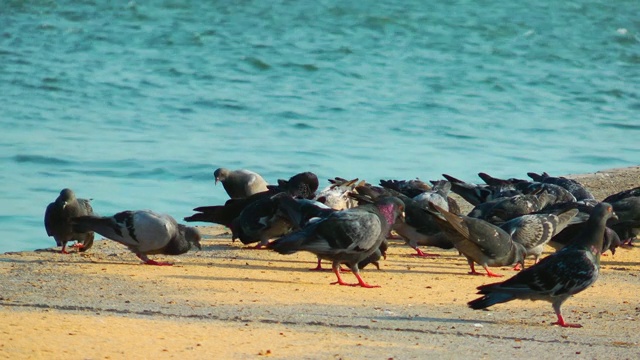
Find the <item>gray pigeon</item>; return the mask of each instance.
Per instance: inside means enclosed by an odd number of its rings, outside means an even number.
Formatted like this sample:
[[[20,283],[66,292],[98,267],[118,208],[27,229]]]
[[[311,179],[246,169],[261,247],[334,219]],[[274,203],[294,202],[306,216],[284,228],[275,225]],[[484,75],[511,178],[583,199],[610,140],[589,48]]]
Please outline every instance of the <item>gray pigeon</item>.
[[[480,264],[485,270],[488,277],[499,277],[503,276],[489,270],[488,266],[508,266],[519,262],[524,268],[524,259],[527,250],[520,244],[513,241],[510,235],[500,228],[483,220],[451,213],[435,205],[431,204],[437,210],[435,219],[442,230],[460,253],[464,255],[467,259],[471,270],[469,274],[480,275],[475,269],[474,262]]]
[[[564,327],[581,327],[581,325],[566,323],[561,312],[561,306],[569,297],[586,289],[596,281],[599,274],[600,260],[606,223],[608,219],[616,216],[611,205],[607,203],[599,203],[593,211],[586,225],[571,244],[559,251],[543,259],[537,264],[518,273],[511,278],[503,282],[484,285],[477,288],[483,296],[467,303],[473,309],[484,309],[493,305],[510,301],[515,299],[542,300],[551,302],[558,321],[552,324]]]
[[[591,200],[595,199],[594,196],[577,181],[572,179],[568,179],[563,177],[553,177],[545,172],[541,174],[530,172],[526,174],[535,181],[544,183],[553,184],[560,186],[566,189],[575,197],[577,201],[586,200]]]
[[[525,247],[527,256],[532,254],[535,259],[535,263],[538,263],[540,255],[541,255],[545,245],[557,234],[565,228],[578,213],[578,209],[572,209],[559,214],[529,214],[517,217],[499,226],[508,233],[512,237],[513,241],[520,243]]]
[[[396,221],[401,221],[404,205],[400,199],[393,197],[385,197],[376,200],[374,204],[366,204],[354,208],[333,212],[326,217],[310,223],[300,230],[287,235],[266,246],[282,254],[290,254],[300,251],[307,251],[315,254],[320,258],[332,261],[332,269],[338,279],[334,284],[353,286],[358,285],[369,288],[378,286],[368,285],[359,275],[358,263],[368,258],[379,249],[382,243]],[[343,263],[348,265],[358,280],[358,284],[347,284],[341,279],[339,267]]]
[[[233,199],[238,199],[245,198],[257,193],[263,192],[268,190],[266,181],[257,173],[245,169],[231,171],[231,170],[224,168],[219,168],[214,171],[215,183],[221,182],[228,195]]]
[[[86,215],[93,215],[93,210],[88,199],[78,199],[71,189],[65,188],[60,193],[56,200],[48,205],[45,212],[44,221],[45,228],[48,236],[53,236],[56,242],[57,246],[62,246],[61,253],[67,254],[66,246],[67,242],[75,240],[78,242],[73,247],[78,248],[79,251],[84,252],[92,247],[94,239],[94,231],[76,232],[72,229],[71,218]]]
[[[177,255],[183,254],[189,251],[193,245],[201,249],[200,241],[202,236],[195,227],[188,227],[177,223],[175,219],[169,215],[156,213],[149,210],[122,211],[110,217],[86,216],[77,217],[72,220],[74,229],[78,231],[94,231],[105,237],[125,245],[142,260],[149,265],[172,265],[172,263],[162,262],[157,262],[148,258],[147,255],[152,254]]]

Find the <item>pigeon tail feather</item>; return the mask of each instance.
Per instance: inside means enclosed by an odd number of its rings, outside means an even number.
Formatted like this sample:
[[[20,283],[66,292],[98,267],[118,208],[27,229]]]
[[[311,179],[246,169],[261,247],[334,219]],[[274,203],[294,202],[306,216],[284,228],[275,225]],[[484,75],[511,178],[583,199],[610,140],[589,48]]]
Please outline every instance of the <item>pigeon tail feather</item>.
[[[276,240],[275,240],[267,245],[267,248],[272,249],[278,253],[287,255],[295,253],[301,250],[302,245],[307,238],[306,234],[302,231],[298,231]]]
[[[487,308],[496,304],[507,302],[517,298],[512,294],[500,292],[491,293],[489,293],[482,297],[468,302],[468,306],[473,309],[483,309]]]

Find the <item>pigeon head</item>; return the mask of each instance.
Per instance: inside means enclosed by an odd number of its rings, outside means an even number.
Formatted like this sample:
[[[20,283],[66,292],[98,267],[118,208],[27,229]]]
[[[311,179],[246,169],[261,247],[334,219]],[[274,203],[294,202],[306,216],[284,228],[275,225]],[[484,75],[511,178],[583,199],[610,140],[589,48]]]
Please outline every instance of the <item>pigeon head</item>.
[[[185,226],[184,228],[185,238],[189,243],[194,245],[200,250],[202,249],[201,244],[200,242],[202,238],[200,233],[197,228]]]
[[[603,253],[607,250],[611,251],[612,255],[615,255],[616,249],[622,245],[623,243],[620,238],[618,234],[609,227],[605,228],[604,238],[603,249],[602,248]]]
[[[224,168],[219,168],[214,171],[215,183],[216,184],[220,181],[225,181],[230,172],[228,169]]]
[[[590,218],[593,218],[594,220],[603,219],[605,222],[610,219],[618,220],[618,216],[614,211],[612,206],[608,203],[602,202],[595,206],[591,214]]]
[[[525,247],[521,244],[517,242],[514,241],[513,243],[515,247],[515,258],[514,263],[520,264],[521,268],[521,269],[525,269],[525,265],[524,260],[525,259],[527,255],[527,251]]]
[[[67,188],[61,190],[60,194],[56,201],[57,203],[61,204],[63,208],[70,202],[76,199],[75,194],[71,189]]]

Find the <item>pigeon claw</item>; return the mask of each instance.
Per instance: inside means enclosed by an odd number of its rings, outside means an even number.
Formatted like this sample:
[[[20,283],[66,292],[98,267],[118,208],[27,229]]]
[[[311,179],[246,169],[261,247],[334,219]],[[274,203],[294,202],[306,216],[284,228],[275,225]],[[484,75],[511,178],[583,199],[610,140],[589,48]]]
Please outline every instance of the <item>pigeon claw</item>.
[[[490,277],[502,277],[505,275],[495,273],[488,270],[487,271],[487,276]]]
[[[80,243],[77,243],[71,246],[72,248],[83,249],[85,247],[84,244]]]
[[[558,321],[551,324],[553,325],[557,325],[563,327],[577,328],[581,328],[583,326],[582,325],[575,323],[566,323],[564,320],[563,316],[559,313],[557,315]]]
[[[412,256],[421,257],[434,257],[441,256],[438,254],[424,253],[421,249],[417,248],[415,248],[416,252],[416,254],[412,254]]]

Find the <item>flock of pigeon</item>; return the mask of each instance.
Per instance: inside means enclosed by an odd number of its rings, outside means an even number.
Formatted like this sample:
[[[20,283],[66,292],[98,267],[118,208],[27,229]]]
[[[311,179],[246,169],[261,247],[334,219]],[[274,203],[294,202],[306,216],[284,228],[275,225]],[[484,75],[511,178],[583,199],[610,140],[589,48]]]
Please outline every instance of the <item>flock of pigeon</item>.
[[[396,236],[402,239],[421,256],[433,256],[422,251],[419,246],[455,249],[468,260],[471,274],[479,274],[474,265],[481,265],[490,277],[501,277],[488,268],[515,265],[521,271],[506,281],[477,287],[482,297],[468,303],[472,309],[481,309],[515,299],[545,300],[551,302],[557,318],[555,324],[565,327],[580,327],[564,321],[560,308],[565,300],[593,284],[598,277],[600,256],[605,251],[615,252],[617,246],[629,245],[640,229],[640,187],[613,194],[600,203],[576,181],[546,174],[528,173],[532,180],[495,178],[483,173],[478,174],[486,184],[467,183],[446,174],[443,179],[428,183],[418,180],[381,180],[379,187],[359,180],[331,179],[328,187],[320,191],[317,175],[306,171],[271,186],[254,171],[219,169],[214,172],[215,183],[221,182],[230,198],[223,205],[197,207],[194,214],[183,219],[188,222],[210,222],[224,225],[231,230],[233,240],[239,239],[243,244],[258,243],[251,248],[271,249],[284,255],[307,250],[318,257],[317,270],[322,270],[321,260],[330,260],[337,281],[332,284],[368,287],[378,287],[365,282],[358,271],[369,264],[377,266],[381,258],[386,258],[387,239]],[[78,251],[85,251],[92,247],[95,232],[126,246],[148,265],[172,265],[148,259],[149,254],[180,255],[195,247],[201,248],[201,236],[196,228],[179,224],[173,217],[148,210],[124,211],[108,217],[96,216],[88,200],[77,198],[71,189],[63,189],[57,199],[47,207],[44,220],[47,234],[53,236],[62,253],[67,253],[67,242],[75,240]],[[463,215],[457,202],[448,195],[452,191],[475,207],[469,214]],[[358,280],[357,284],[345,283],[341,277],[342,264],[348,266]],[[540,260],[543,248],[547,243],[559,251]],[[534,256],[535,264],[524,269],[524,258]]]

